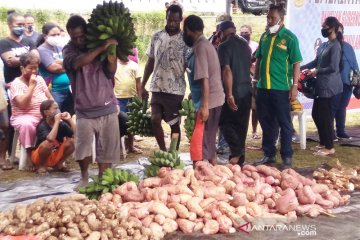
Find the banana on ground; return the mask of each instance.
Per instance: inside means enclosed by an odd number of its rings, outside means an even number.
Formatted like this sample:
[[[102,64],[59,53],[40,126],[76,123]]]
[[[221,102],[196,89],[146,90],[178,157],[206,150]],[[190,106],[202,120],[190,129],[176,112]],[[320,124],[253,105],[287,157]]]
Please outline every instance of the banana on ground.
[[[136,183],[140,182],[139,181],[139,177],[135,175],[123,170],[109,168],[104,171],[104,172],[101,178],[94,176],[91,177],[92,181],[85,186],[80,188],[78,192],[85,194],[91,199],[99,199],[102,194],[108,192],[112,192],[117,186],[121,185],[126,182],[132,181]]]
[[[180,160],[180,157],[178,152],[176,148],[177,148],[178,139],[179,135],[177,134],[173,134],[171,139],[170,148],[168,152],[160,150],[154,151],[153,155],[150,157],[150,161],[151,165],[146,168],[146,172],[145,172],[148,177],[152,177],[157,176],[158,170],[162,167],[168,167],[177,169],[181,169],[185,167],[184,162]]]

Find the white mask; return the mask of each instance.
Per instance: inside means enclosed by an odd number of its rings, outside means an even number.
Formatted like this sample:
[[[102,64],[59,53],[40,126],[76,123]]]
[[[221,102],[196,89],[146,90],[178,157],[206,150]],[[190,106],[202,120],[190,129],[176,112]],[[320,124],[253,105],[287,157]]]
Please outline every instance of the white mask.
[[[47,39],[47,43],[51,45],[52,46],[56,47],[60,47],[62,42],[61,39],[61,37],[59,36],[49,36]]]
[[[274,25],[268,28],[270,33],[273,34],[277,32],[278,32],[278,31],[280,27],[280,23],[279,25],[280,21],[280,18],[279,21]]]
[[[70,41],[70,37],[67,35],[65,36],[61,36],[60,38],[61,40],[60,41],[61,43],[59,47],[63,47]]]

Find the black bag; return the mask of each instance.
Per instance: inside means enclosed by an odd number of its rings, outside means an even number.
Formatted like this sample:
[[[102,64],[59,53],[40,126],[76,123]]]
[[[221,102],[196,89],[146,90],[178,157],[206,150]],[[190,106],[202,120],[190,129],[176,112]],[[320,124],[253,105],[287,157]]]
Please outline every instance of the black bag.
[[[315,86],[316,82],[316,77],[311,77],[306,74],[306,72],[302,72],[300,75],[300,78],[298,84],[298,90],[306,97],[312,99],[314,99],[316,96]]]
[[[356,70],[357,71],[352,71],[351,76],[351,85],[355,87],[360,87],[360,72]]]
[[[355,98],[360,99],[360,86],[358,86],[353,89],[353,93],[355,97]]]

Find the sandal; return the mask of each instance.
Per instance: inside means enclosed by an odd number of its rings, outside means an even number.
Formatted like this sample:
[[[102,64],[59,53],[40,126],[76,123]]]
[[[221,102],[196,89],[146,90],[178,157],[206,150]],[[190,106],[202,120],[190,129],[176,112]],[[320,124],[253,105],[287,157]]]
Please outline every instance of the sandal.
[[[135,147],[132,147],[134,148],[130,150],[129,148],[128,152],[131,153],[138,154],[142,154],[143,152],[143,151]]]
[[[7,171],[5,170],[10,170],[14,169],[13,165],[11,164],[9,160],[6,160],[2,162],[4,162],[4,163],[0,165],[1,170]]]
[[[326,147],[322,145],[318,145],[314,147],[309,150],[316,151],[317,151],[325,148]]]
[[[44,175],[48,174],[48,172],[46,168],[40,167],[42,168],[38,168],[36,171],[36,173],[40,175]]]
[[[66,173],[71,171],[71,169],[65,166],[62,166],[58,168],[54,168],[54,171]]]
[[[328,151],[320,150],[318,151],[313,153],[313,155],[318,156],[326,156],[335,154],[335,151]]]

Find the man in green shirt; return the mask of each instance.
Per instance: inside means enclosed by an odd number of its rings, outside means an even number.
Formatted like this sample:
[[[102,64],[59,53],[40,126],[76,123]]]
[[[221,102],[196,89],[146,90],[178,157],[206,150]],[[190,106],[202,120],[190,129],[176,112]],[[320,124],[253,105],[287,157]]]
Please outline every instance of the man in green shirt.
[[[266,164],[275,162],[276,150],[276,139],[278,135],[278,125],[280,128],[281,149],[280,151],[284,168],[290,167],[292,160],[292,136],[293,128],[290,113],[291,110],[290,101],[296,99],[298,94],[297,89],[298,81],[298,77],[300,73],[300,63],[302,60],[297,37],[290,31],[283,26],[285,11],[283,5],[271,5],[267,17],[267,30],[261,37],[258,50],[256,54],[257,61],[255,73],[255,79],[258,79],[256,104],[259,121],[263,131],[263,137],[262,146],[264,153],[264,157],[255,164]]]

